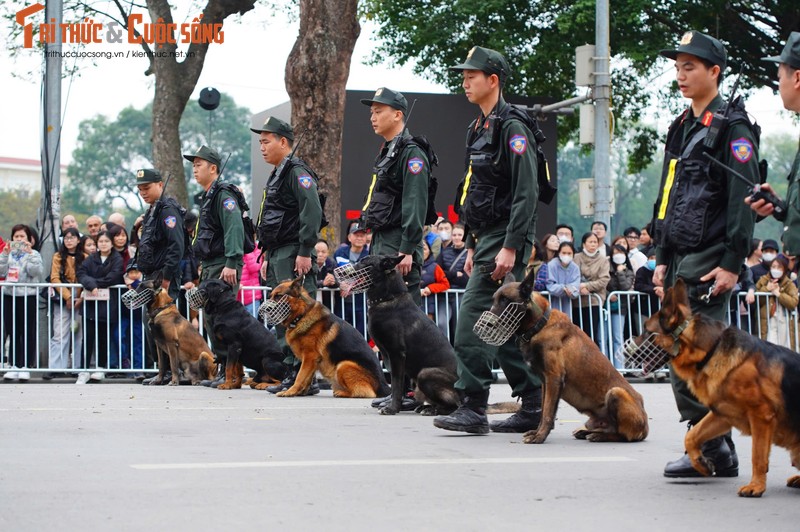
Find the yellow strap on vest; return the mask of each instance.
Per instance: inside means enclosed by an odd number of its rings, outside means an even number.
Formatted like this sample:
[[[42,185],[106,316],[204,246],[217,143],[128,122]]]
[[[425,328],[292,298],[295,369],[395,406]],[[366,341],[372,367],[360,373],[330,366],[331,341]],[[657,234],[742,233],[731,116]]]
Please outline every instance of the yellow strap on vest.
[[[262,194],[262,200],[261,207],[259,213],[258,219],[257,226],[260,226],[264,208],[267,191],[267,187],[266,186]]]
[[[669,170],[662,192],[662,199],[658,213],[658,219],[662,221],[665,217],[669,199],[669,195],[674,182],[675,172],[675,168],[679,159],[671,159],[669,166]]]
[[[459,205],[464,205],[467,195],[471,178],[472,172],[472,163],[471,161],[465,178],[464,183],[462,195],[460,199]]]
[[[372,179],[372,181],[369,188],[367,198],[365,203],[363,207],[362,206],[362,211],[366,211],[371,201],[371,198],[375,184],[376,184],[377,174],[373,174]]]

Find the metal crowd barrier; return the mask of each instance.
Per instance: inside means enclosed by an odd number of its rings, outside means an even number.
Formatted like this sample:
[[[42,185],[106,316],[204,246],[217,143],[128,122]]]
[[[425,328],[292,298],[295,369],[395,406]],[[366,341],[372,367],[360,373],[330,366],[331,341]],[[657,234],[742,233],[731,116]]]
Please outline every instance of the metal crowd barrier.
[[[112,287],[108,291],[108,314],[105,320],[97,305],[87,313],[86,301],[77,307],[64,304],[60,297],[53,297],[59,288],[70,290],[71,300],[84,289],[77,284],[20,283],[0,282],[2,301],[0,308],[0,335],[2,339],[2,368],[7,370],[13,366],[32,373],[61,372],[73,373],[104,370],[129,376],[155,372],[155,354],[147,351],[144,338],[146,309],[128,310],[118,299],[128,289],[123,285]],[[611,292],[603,303],[595,293],[571,301],[570,311],[574,323],[583,329],[620,371],[628,373],[621,347],[625,340],[642,334],[645,320],[660,308],[660,301],[654,296],[634,291]],[[728,315],[728,323],[761,337],[798,351],[800,347],[800,335],[797,313],[778,306],[771,316],[767,293],[756,293],[754,303],[748,305],[745,293],[740,293],[732,302]],[[338,316],[350,323],[368,340],[366,294],[357,294],[342,298],[338,289],[320,288],[316,298]],[[455,289],[422,298],[422,307],[452,344],[463,290]],[[260,304],[269,294],[269,287],[242,287],[237,297],[255,317]],[[177,306],[188,319],[192,316],[182,296]],[[203,333],[202,310],[198,318],[199,331]],[[581,311],[581,304],[592,309]],[[541,292],[544,297],[551,298],[547,292]]]

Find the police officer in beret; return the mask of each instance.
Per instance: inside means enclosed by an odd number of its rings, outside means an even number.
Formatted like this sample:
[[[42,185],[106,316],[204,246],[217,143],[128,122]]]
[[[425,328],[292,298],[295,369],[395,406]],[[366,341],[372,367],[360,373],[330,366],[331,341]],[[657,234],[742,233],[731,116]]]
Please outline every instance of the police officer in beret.
[[[791,168],[787,193],[786,210],[779,214],[774,212],[774,206],[762,199],[751,204],[751,208],[762,216],[773,215],[785,225],[782,240],[785,253],[794,256],[800,255],[800,150],[798,150]],[[800,113],[800,32],[792,32],[789,37],[780,55],[764,58],[765,61],[773,62],[778,64],[778,78],[779,92],[785,108],[796,113]],[[761,188],[774,193],[769,185],[765,184]],[[748,198],[745,202],[750,203]]]
[[[164,184],[161,174],[153,169],[141,169],[136,172],[136,183],[140,196],[149,207],[141,223],[139,244],[134,257],[128,266],[127,276],[136,283],[141,280],[146,280],[160,271],[162,278],[162,289],[167,290],[172,300],[177,300],[181,283],[181,270],[180,263],[186,252],[185,232],[183,228],[185,211],[173,198],[163,196]],[[149,327],[145,327],[145,336],[149,353],[155,353],[155,347]],[[167,384],[171,379],[165,375],[164,381],[156,382],[157,376],[143,382],[146,384]]]
[[[428,191],[433,153],[429,143],[422,137],[413,137],[405,127],[408,104],[406,98],[400,93],[384,87],[377,89],[372,98],[360,100],[362,104],[370,107],[370,121],[376,134],[385,140],[374,163],[372,179],[362,211],[363,225],[373,233],[370,254],[377,255],[404,256],[397,268],[402,275],[413,300],[419,305],[421,301],[419,285],[423,260],[422,240],[428,204]]]
[[[318,191],[318,177],[304,161],[292,155],[295,136],[291,125],[275,117],[268,117],[262,127],[250,130],[259,135],[260,151],[265,162],[274,166],[265,186],[257,225],[259,244],[264,253],[264,259],[261,265],[261,276],[271,288],[284,281],[305,275],[303,285],[312,298],[316,298],[316,275],[317,271],[315,246],[323,217]],[[286,362],[295,368],[291,375],[280,385],[269,387],[268,391],[276,393],[292,386],[299,364],[285,340],[285,328],[279,324],[276,329],[279,342],[287,357]],[[309,393],[318,393],[318,386],[311,386]]]
[[[689,107],[675,119],[668,130],[661,183],[651,226],[656,247],[656,266],[653,279],[655,285],[670,288],[679,277],[687,283],[692,310],[718,320],[725,320],[732,289],[736,283],[752,237],[755,217],[742,200],[751,190],[747,185],[707,159],[705,153],[737,170],[753,183],[760,182],[758,162],[758,129],[750,123],[740,99],[727,106],[718,90],[727,61],[727,51],[720,41],[697,31],[689,31],[683,35],[677,48],[660,51],[661,55],[674,60],[678,87],[684,97],[690,100]],[[729,433],[703,444],[703,453],[714,462],[717,476],[738,476],[738,459]],[[695,425],[708,411],[689,390],[686,384],[670,371],[670,378],[681,418]],[[694,477],[700,475],[692,466],[687,454],[667,464],[663,475],[669,477]],[[726,120],[721,122],[713,116],[726,110]]]
[[[467,256],[464,269],[470,276],[459,312],[454,345],[458,361],[458,380],[455,386],[464,393],[464,402],[452,415],[435,417],[434,425],[441,429],[483,434],[492,430],[498,432],[523,432],[537,428],[541,415],[541,383],[525,362],[513,338],[499,348],[488,345],[475,335],[473,328],[482,313],[491,307],[493,294],[509,272],[521,281],[533,245],[539,192],[537,180],[537,148],[532,129],[533,124],[526,114],[511,107],[503,98],[502,89],[511,71],[506,59],[497,51],[476,46],[468,53],[466,61],[451,69],[462,71],[464,89],[468,100],[479,107],[480,115],[469,126],[467,138],[467,166],[457,199],[459,214],[467,226]],[[494,358],[499,362],[513,390],[512,395],[522,398],[520,411],[506,420],[489,424],[485,412],[492,378],[491,365]]]
[[[200,262],[201,272],[200,281],[220,278],[233,287],[233,293],[238,292],[243,263],[244,243],[244,229],[242,218],[241,198],[233,188],[233,184],[223,183],[219,180],[221,159],[217,151],[202,145],[194,154],[185,154],[184,158],[192,163],[194,178],[204,191],[201,200],[201,209],[192,245],[194,255]],[[211,346],[219,364],[224,364],[227,354],[227,346],[219,344],[210,333]],[[213,331],[214,318],[208,313],[204,313],[204,326],[207,331]],[[218,372],[218,380],[224,379],[224,372]]]

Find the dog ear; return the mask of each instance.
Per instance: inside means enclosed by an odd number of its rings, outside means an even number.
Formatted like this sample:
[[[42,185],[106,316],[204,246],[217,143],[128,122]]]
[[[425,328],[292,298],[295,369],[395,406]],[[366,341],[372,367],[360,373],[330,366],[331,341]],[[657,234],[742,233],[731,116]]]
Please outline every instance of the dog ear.
[[[536,275],[536,272],[532,269],[530,273],[526,276],[520,284],[518,289],[519,291],[520,298],[526,301],[530,298],[531,293],[533,292],[533,288]],[[510,272],[506,277],[507,279],[510,275],[513,279],[513,276]]]
[[[403,256],[384,256],[381,261],[381,268],[386,271],[394,269],[404,258]]]
[[[293,280],[290,286],[290,291],[294,294],[300,294],[303,284],[305,276],[301,275]]]
[[[163,272],[159,269],[155,274],[152,279],[153,281],[154,289],[156,289],[160,288],[163,281]]]

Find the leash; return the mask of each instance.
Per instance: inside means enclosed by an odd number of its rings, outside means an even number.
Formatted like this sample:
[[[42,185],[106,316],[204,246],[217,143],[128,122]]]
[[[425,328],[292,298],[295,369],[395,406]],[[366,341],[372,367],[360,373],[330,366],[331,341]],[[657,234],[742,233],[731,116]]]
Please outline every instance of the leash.
[[[148,310],[148,317],[150,321],[153,321],[157,316],[158,315],[165,310],[175,305],[174,301],[164,306],[158,308],[152,311]]]

